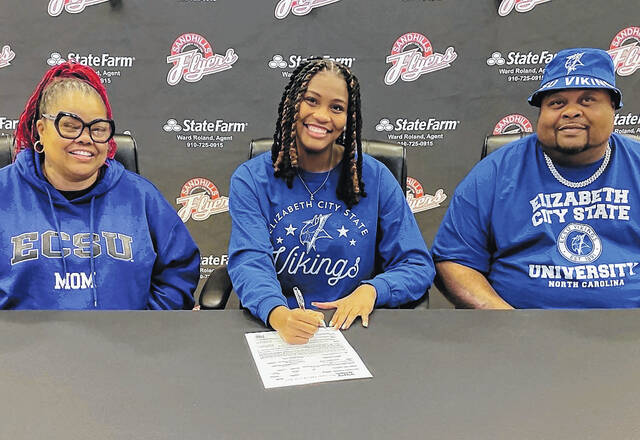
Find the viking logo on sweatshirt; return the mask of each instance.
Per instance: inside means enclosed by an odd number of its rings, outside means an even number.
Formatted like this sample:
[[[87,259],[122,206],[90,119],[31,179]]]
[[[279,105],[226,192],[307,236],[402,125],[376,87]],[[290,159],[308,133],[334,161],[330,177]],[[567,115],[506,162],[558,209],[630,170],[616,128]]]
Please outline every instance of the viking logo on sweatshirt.
[[[72,236],[65,232],[60,233],[62,246],[61,250],[57,231],[48,230],[42,233],[36,232],[27,232],[10,238],[13,251],[11,261],[12,265],[39,258],[41,254],[47,258],[59,258],[71,256],[71,252],[77,258],[91,258],[91,246],[93,246],[93,257],[96,258],[101,255],[104,248],[109,256],[117,260],[132,261],[133,257],[132,243],[133,237],[120,233],[102,231],[101,234],[93,233],[92,241],[89,233],[77,233]]]
[[[332,215],[331,213],[323,215],[317,214],[311,219],[303,222],[304,225],[301,230],[300,239],[301,244],[306,245],[306,252],[309,253],[311,249],[316,250],[316,241],[321,238],[327,238],[332,239],[333,237],[327,233],[327,232],[324,228],[328,218]]]

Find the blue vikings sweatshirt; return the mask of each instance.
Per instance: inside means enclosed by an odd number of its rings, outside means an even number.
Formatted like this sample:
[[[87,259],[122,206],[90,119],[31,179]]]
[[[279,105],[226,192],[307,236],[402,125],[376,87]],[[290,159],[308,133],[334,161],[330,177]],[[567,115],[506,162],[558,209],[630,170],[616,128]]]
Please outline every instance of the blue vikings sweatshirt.
[[[187,309],[193,306],[193,292],[199,279],[199,252],[187,229],[174,210],[155,187],[143,177],[125,170],[119,162],[110,159],[99,181],[90,192],[69,201],[45,179],[42,173],[40,155],[29,149],[18,154],[16,162],[0,170],[0,186],[3,190],[0,205],[0,285],[0,309]]]
[[[300,179],[296,177],[290,190],[283,179],[274,177],[269,152],[240,165],[232,177],[230,187],[230,210],[232,226],[229,248],[229,275],[243,305],[266,323],[271,310],[278,306],[298,307],[291,288],[296,285],[302,290],[307,308],[314,301],[332,301],[346,296],[362,283],[372,284],[377,290],[376,306],[398,306],[421,297],[432,282],[435,274],[434,265],[413,215],[396,180],[384,165],[368,155],[363,155],[363,177],[367,196],[350,210],[336,195],[341,164],[334,168],[324,184],[327,173],[300,172],[311,192],[318,190],[312,198]]]

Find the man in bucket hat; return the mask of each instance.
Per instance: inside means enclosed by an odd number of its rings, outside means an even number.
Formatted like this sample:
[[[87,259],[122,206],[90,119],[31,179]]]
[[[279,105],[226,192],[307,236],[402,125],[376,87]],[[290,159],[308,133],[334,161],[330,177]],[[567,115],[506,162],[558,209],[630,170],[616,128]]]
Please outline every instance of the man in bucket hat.
[[[615,86],[614,66],[608,53],[600,49],[579,48],[560,51],[546,67],[540,87],[529,98],[529,104],[540,108],[536,133],[505,146],[478,163],[458,187],[434,241],[433,251],[441,287],[447,297],[458,307],[473,308],[619,308],[640,306],[640,226],[635,210],[640,210],[640,143],[613,133],[615,111],[622,106],[622,94]]]

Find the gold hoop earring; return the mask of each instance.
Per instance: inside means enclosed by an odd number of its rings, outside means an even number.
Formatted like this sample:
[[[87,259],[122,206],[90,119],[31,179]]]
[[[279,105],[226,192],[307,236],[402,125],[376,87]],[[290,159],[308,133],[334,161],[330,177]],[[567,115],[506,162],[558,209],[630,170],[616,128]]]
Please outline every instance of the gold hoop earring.
[[[40,140],[37,140],[33,146],[33,148],[35,152],[40,154],[44,152],[44,147],[41,143]],[[41,148],[39,149],[38,150],[38,146],[39,144]]]

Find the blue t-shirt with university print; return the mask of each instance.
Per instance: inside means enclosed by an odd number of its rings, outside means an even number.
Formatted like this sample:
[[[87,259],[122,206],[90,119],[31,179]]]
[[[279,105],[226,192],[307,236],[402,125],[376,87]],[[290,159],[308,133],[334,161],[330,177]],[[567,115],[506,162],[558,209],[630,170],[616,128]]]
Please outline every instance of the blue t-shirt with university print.
[[[571,188],[559,182],[552,174],[538,145],[537,135],[533,134],[498,150],[477,164],[458,187],[434,241],[433,254],[436,261],[453,261],[482,272],[499,295],[516,308],[618,308],[640,307],[640,226],[634,212],[640,200],[640,143],[613,133],[610,140],[612,151],[609,164],[597,179],[583,188]],[[602,164],[602,160],[584,167],[556,167],[561,176],[575,183],[591,177]]]

